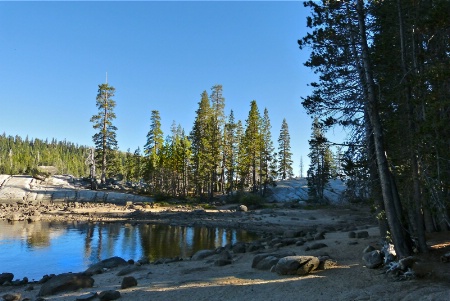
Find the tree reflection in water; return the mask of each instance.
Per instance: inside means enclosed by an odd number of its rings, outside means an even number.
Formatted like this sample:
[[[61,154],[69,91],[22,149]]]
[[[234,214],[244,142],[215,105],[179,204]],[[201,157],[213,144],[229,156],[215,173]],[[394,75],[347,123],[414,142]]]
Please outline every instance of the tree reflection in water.
[[[127,260],[134,259],[147,258],[151,261],[161,258],[169,258],[179,256],[185,258],[189,257],[199,250],[204,249],[211,249],[240,241],[251,241],[257,239],[257,235],[243,230],[238,230],[208,227],[188,227],[169,225],[118,223],[60,222],[39,222],[33,223],[21,222],[9,223],[0,221],[0,245],[3,249],[0,253],[0,261],[4,270],[12,272],[19,277],[21,275],[34,278],[40,278],[46,273],[57,273],[82,271],[95,262],[114,256],[119,256]]]

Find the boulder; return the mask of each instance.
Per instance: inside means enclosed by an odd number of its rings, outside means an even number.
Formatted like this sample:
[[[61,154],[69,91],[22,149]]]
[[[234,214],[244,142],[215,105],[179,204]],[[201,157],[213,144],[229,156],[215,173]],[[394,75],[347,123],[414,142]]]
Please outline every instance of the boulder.
[[[248,210],[247,206],[243,205],[241,205],[238,207],[238,211],[245,212],[249,211]]]
[[[270,255],[265,257],[256,264],[254,266],[252,262],[252,267],[259,270],[269,270],[278,263],[278,262],[280,258],[276,256],[272,255]]]
[[[223,250],[219,255],[219,257],[214,261],[214,265],[219,266],[224,266],[232,263],[232,257],[231,253],[227,250]]]
[[[314,256],[289,256],[279,259],[273,270],[280,275],[297,275],[301,276],[306,275],[315,270],[319,267],[320,262],[318,258]]]
[[[246,252],[252,252],[260,250],[265,248],[264,245],[260,244],[262,243],[258,241],[250,243],[246,246]]]
[[[14,275],[15,274],[11,273],[5,272],[7,273],[1,273],[0,276],[0,285],[4,284],[6,282],[11,282],[13,280],[14,276]]]
[[[293,256],[297,255],[293,252],[284,252],[282,253],[264,253],[256,255],[253,259],[252,264],[252,268],[258,269],[261,270],[269,270],[277,263],[280,258],[288,256]]]
[[[383,265],[383,259],[382,254],[379,250],[375,250],[370,252],[364,253],[362,258],[366,266],[367,267],[372,269],[375,268],[379,267],[382,263]]]
[[[98,296],[100,300],[104,301],[120,299],[121,295],[119,291],[111,290],[106,290],[108,291],[104,291],[100,292]]]
[[[199,250],[192,256],[191,260],[201,260],[205,258],[215,254],[215,251],[213,250]]]
[[[246,251],[246,243],[242,242],[238,242],[234,244],[232,248],[233,253],[245,253]]]
[[[65,273],[63,274],[57,275],[53,277],[49,280],[43,284],[37,296],[44,296],[53,295],[58,292],[65,291],[73,291],[77,290],[81,288],[85,288],[92,287],[94,283],[94,279],[89,276],[82,273],[75,273],[77,274],[69,273]]]
[[[103,272],[103,269],[107,269],[117,267],[121,265],[126,265],[127,263],[124,259],[116,256],[117,257],[112,257],[108,259],[103,260],[89,267],[84,273],[88,275],[99,274]]]
[[[361,231],[356,233],[356,238],[368,238],[369,236],[369,235],[368,231]]]
[[[137,286],[137,280],[132,276],[126,276],[128,277],[124,277],[121,284],[121,289],[124,289],[132,287]]]

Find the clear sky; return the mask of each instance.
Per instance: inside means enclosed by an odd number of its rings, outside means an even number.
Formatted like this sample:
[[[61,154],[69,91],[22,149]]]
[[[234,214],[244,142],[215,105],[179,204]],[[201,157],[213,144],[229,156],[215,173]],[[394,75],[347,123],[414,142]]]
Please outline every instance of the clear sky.
[[[300,2],[152,2],[0,2],[0,132],[32,138],[65,140],[82,145],[93,145],[92,136],[95,132],[89,120],[97,111],[95,104],[98,85],[105,82],[105,74],[108,73],[108,83],[115,87],[117,139],[121,150],[143,148],[150,125],[150,114],[153,109],[160,112],[164,134],[168,135],[173,120],[182,126],[187,134],[191,131],[201,94],[205,89],[209,94],[213,85],[222,83],[226,114],[233,110],[236,118],[245,123],[252,100],[256,100],[261,114],[267,107],[271,121],[275,148],[284,117],[288,121],[295,174],[299,175],[299,160],[303,157],[305,174],[307,169],[311,120],[301,105],[301,97],[305,97],[311,91],[307,84],[315,78],[313,72],[303,65],[309,54],[298,49],[297,40],[305,35],[307,11]]]

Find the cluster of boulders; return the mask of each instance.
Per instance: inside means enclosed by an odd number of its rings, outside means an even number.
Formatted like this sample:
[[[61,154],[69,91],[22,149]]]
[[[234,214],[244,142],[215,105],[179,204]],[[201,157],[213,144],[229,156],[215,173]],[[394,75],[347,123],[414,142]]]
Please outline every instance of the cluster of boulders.
[[[6,203],[0,203],[0,220],[17,221],[24,221],[34,222],[46,219],[46,214],[60,212],[63,216],[67,213],[75,213],[74,209],[93,209],[93,208],[114,210],[120,207],[116,205],[108,203],[73,202],[61,202],[57,203],[37,202],[25,202]],[[50,219],[56,219],[53,214]]]
[[[412,279],[416,277],[424,277],[429,276],[430,270],[414,256],[410,256],[403,258],[397,258],[395,250],[392,244],[385,242],[381,248],[377,249],[369,244],[363,251],[362,260],[367,268],[376,269],[378,268],[383,269],[384,273],[396,279],[404,280],[407,279]],[[445,255],[441,259],[442,262],[446,262]],[[450,258],[450,252],[446,255]]]
[[[91,277],[95,274],[99,274],[113,268],[124,267],[116,275],[121,276],[126,275],[135,271],[139,270],[141,265],[149,262],[144,260],[136,262],[132,260],[126,261],[119,257],[113,257],[104,260],[93,265],[85,271],[81,273],[65,273],[57,275],[45,275],[38,281],[31,283],[17,280],[13,281],[14,275],[11,273],[4,273],[0,274],[0,285],[29,285],[26,290],[33,290],[35,284],[42,284],[37,296],[36,301],[44,301],[46,296],[54,295],[61,292],[70,291],[75,291],[79,289],[93,287],[95,280]],[[100,292],[93,292],[79,297],[75,300],[90,300],[96,296],[101,300],[114,300],[121,297],[120,291],[112,290],[108,290]],[[121,289],[125,289],[130,287],[137,286],[137,280],[131,276],[127,276],[122,279]],[[21,294],[6,294],[2,296],[3,300],[20,300]]]
[[[17,203],[5,204],[0,204],[0,220],[16,221],[20,221],[27,220],[32,222],[41,220],[42,213],[48,210],[45,205],[34,205],[31,203],[21,203],[15,202]]]

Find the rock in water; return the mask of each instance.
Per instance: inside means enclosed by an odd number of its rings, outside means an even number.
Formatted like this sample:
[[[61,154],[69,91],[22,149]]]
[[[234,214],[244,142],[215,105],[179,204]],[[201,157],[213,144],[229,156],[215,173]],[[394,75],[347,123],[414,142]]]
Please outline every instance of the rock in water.
[[[126,265],[127,263],[124,259],[116,256],[117,257],[112,257],[101,261],[89,267],[84,273],[88,275],[99,274],[103,272],[103,269],[107,268],[107,269],[116,267],[122,265]]]
[[[84,274],[80,273],[72,274],[74,273],[66,273],[58,275],[53,277],[49,280],[43,284],[37,296],[43,296],[52,295],[58,292],[65,291],[73,291],[77,290],[81,288],[85,288],[92,287],[94,283],[94,279]]]

